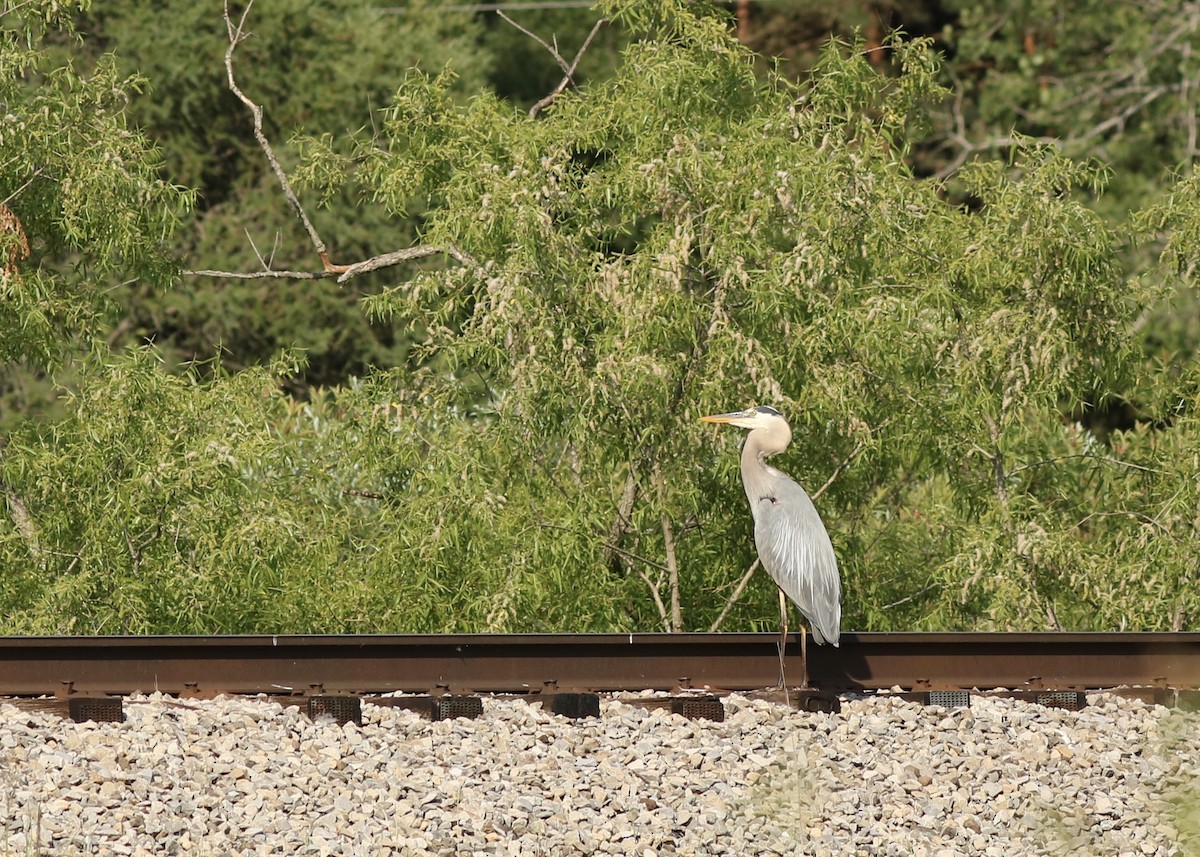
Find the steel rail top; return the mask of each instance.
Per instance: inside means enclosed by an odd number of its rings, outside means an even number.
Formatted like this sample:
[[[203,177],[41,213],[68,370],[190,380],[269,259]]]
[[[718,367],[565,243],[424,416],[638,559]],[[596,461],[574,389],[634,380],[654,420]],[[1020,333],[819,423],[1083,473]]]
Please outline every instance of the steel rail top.
[[[740,690],[772,686],[778,681],[777,633],[634,633],[630,634],[408,635],[279,635],[96,637],[0,637],[0,695],[22,696],[70,693],[105,694],[161,691],[171,693],[275,693],[427,691],[440,686],[486,692],[531,692],[551,687],[602,690],[633,690],[689,687]],[[894,687],[940,689],[1092,689],[1131,685],[1200,689],[1200,633],[843,633],[840,647],[808,645],[810,683],[836,692]],[[788,676],[801,676],[799,639],[792,634],[786,651]]]

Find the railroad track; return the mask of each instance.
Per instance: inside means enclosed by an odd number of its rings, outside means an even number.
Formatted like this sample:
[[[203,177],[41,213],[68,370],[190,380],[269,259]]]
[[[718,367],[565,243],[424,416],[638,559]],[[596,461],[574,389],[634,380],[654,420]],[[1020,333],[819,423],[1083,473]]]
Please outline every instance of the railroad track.
[[[1200,634],[847,634],[840,649],[809,646],[814,691],[764,694],[808,712],[840,710],[839,716],[800,714],[756,700],[777,678],[776,634],[128,638],[0,638],[0,851],[19,853],[251,853],[266,840],[274,853],[745,854],[1005,853],[1176,854],[1197,842],[1191,822],[1172,808],[1191,807],[1200,758],[1195,715],[1145,704],[1200,704]],[[798,641],[791,640],[788,669],[799,677]]]
[[[713,694],[769,688],[778,682],[777,634],[696,634],[255,636],[173,637],[42,637],[0,638],[0,696],[87,700],[156,692],[189,697],[246,694],[309,698],[322,699],[403,692],[464,699],[475,693],[545,694],[579,704],[578,692],[654,690]],[[836,694],[887,690],[945,704],[965,704],[966,693],[1004,689],[1005,693],[1074,708],[1088,690],[1122,688],[1149,701],[1171,704],[1200,698],[1200,633],[851,633],[842,635],[840,648],[808,645],[810,692],[788,696],[797,705],[818,710],[836,707]],[[786,654],[789,677],[802,675],[798,637],[791,636]]]

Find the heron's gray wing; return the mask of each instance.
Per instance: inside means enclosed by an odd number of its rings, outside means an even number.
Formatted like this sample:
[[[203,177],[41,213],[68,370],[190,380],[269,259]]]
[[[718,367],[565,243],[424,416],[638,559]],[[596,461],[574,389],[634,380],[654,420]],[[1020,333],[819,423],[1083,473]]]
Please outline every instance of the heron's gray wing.
[[[808,621],[818,643],[829,642],[838,646],[841,612],[841,586],[836,557],[830,538],[810,498],[798,484],[786,476],[770,487],[774,496],[756,498],[754,512],[756,545],[762,564],[777,584],[796,605]]]

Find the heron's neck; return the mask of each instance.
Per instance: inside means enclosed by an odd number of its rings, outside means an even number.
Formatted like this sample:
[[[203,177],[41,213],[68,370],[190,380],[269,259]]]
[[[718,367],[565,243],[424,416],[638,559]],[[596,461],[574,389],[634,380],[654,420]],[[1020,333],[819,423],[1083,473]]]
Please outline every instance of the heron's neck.
[[[782,431],[777,429],[754,429],[748,433],[742,451],[742,463],[747,466],[752,460],[765,468],[764,459],[784,451],[788,446],[791,439],[791,433],[785,426]]]
[[[744,486],[750,504],[753,510],[758,501],[770,494],[771,474],[775,470],[765,463],[765,459],[780,450],[764,447],[761,435],[757,436],[753,430],[746,438],[741,452],[741,469]]]
[[[761,445],[751,432],[746,438],[741,451],[741,462],[744,471],[763,468],[765,460],[769,454],[763,450]]]

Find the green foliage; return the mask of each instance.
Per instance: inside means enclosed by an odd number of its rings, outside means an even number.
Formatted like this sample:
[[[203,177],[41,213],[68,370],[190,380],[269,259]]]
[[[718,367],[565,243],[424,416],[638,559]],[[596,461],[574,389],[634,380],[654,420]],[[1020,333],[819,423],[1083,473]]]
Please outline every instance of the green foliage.
[[[72,34],[72,16],[90,8],[91,4],[90,0],[77,0],[63,3],[58,0],[26,0],[15,5],[7,3],[0,8],[0,20],[3,24],[6,32],[19,33],[27,43],[34,43],[48,31],[61,31],[66,34]]]
[[[1191,172],[1197,157],[1196,93],[1200,90],[1200,45],[1195,7],[1173,0],[1128,4],[1093,0],[1073,5],[1068,15],[1061,4],[1042,2],[1011,3],[972,0],[950,4],[947,9],[960,14],[944,30],[953,59],[947,66],[956,94],[935,117],[936,131],[919,155],[923,170],[951,176],[960,164],[978,158],[1006,160],[1015,135],[1029,135],[1075,159],[1094,158],[1106,165],[1111,177],[1103,196],[1095,195],[1088,205],[1120,231],[1141,209],[1161,207],[1165,198],[1190,193],[1189,185],[1171,186]],[[1126,270],[1156,292],[1136,333],[1142,348],[1156,357],[1166,350],[1186,361],[1200,348],[1200,330],[1194,322],[1199,304],[1192,280],[1176,280],[1157,261],[1155,244],[1126,245],[1122,254]],[[1141,419],[1160,420],[1145,384],[1139,383],[1116,391]]]
[[[1176,0],[1138,4],[1113,3],[1097,0],[1075,4],[1067,15],[1060,4],[1038,0],[1018,5],[990,0],[951,3],[962,17],[947,33],[956,55],[957,83],[964,91],[962,120],[971,138],[999,130],[1052,138],[1072,155],[1100,154],[1124,175],[1154,180],[1159,172],[1190,157],[1185,148],[1188,131],[1179,112],[1188,110],[1193,96],[1177,84],[1196,73],[1194,10]]]
[[[11,608],[6,633],[137,633],[290,632],[536,630],[546,627],[611,628],[622,600],[609,594],[584,611],[566,595],[578,584],[570,565],[555,565],[557,539],[499,529],[506,506],[529,498],[476,490],[500,473],[498,456],[475,458],[477,425],[457,420],[420,420],[408,425],[401,406],[379,406],[379,389],[345,390],[339,406],[320,395],[312,404],[294,405],[279,392],[282,379],[296,368],[286,363],[229,376],[212,372],[166,373],[149,349],[85,369],[66,420],[11,436],[0,464],[0,482],[22,501],[34,525],[0,527],[0,547],[7,571],[0,586],[0,602]],[[441,436],[455,479],[429,470],[426,438]],[[511,564],[495,563],[492,550],[519,550],[526,555]],[[487,565],[471,562],[486,548]]]
[[[456,250],[443,263],[388,277],[362,304],[375,327],[413,337],[407,358],[296,404],[280,393],[294,373],[288,361],[231,375],[212,365],[172,377],[149,349],[85,363],[63,420],[13,432],[0,463],[9,516],[0,520],[0,601],[13,631],[518,631],[710,628],[754,554],[732,435],[699,425],[699,415],[766,401],[790,417],[794,447],[776,463],[815,493],[843,565],[848,629],[1182,627],[1200,613],[1194,570],[1200,461],[1194,360],[1142,361],[1134,334],[1168,282],[1190,289],[1199,201],[1189,179],[1131,224],[1146,243],[1162,240],[1167,252],[1151,269],[1131,271],[1130,222],[1092,204],[1114,173],[1100,152],[1085,160],[1048,141],[1009,134],[1002,159],[963,164],[947,183],[918,176],[911,163],[942,87],[931,41],[894,38],[892,73],[880,75],[859,43],[831,42],[801,82],[757,69],[755,57],[732,38],[727,14],[694,2],[602,3],[629,39],[614,71],[564,92],[535,116],[439,65],[390,74],[394,94],[369,131],[305,124],[293,177],[342,221],[352,199],[401,232],[419,216],[419,241]],[[1146,391],[1165,416],[1098,435],[1077,419],[1118,390]],[[759,572],[722,628],[770,628],[777,622],[774,586]],[[298,301],[336,318],[335,297],[316,287],[272,288],[271,315]],[[234,288],[179,297],[223,313]],[[302,315],[283,321],[246,353],[277,347]]]
[[[28,44],[68,9],[57,4],[22,4],[23,8],[0,21],[0,99],[6,111],[0,122],[0,146],[6,155],[0,162],[0,258],[6,263],[0,266],[0,361],[25,360],[42,366],[58,362],[80,337],[93,336],[104,297],[88,279],[120,270],[123,275],[163,281],[176,269],[167,241],[190,202],[190,194],[158,178],[159,157],[143,135],[129,128],[123,107],[145,81],[120,75],[112,58],[102,57],[90,74],[79,74],[70,65],[51,67],[44,51]],[[67,255],[76,271],[65,275],[52,261]]]
[[[268,419],[279,420],[282,404],[272,380],[256,369],[203,390],[193,378],[165,374],[146,351],[83,376],[86,384],[73,398],[71,415],[47,430],[12,436],[6,452],[4,482],[22,498],[37,525],[36,533],[7,532],[8,553],[26,554],[5,578],[6,599],[27,605],[10,632],[146,633],[156,629],[177,631],[228,630],[269,622],[271,594],[285,586],[278,559],[304,554],[304,533],[287,497],[254,489],[254,479],[286,465],[288,449],[277,443]]]
[[[1088,626],[1100,610],[1093,537],[1080,538],[1078,517],[1098,510],[1090,493],[1047,529],[1044,509],[1058,500],[1057,476],[1072,473],[1058,410],[1093,401],[1127,369],[1128,331],[1140,304],[1124,279],[1114,232],[1069,192],[1102,182],[1104,169],[1070,161],[1049,147],[1024,143],[1010,168],[980,163],[959,177],[975,202],[971,211],[946,203],[935,185],[914,179],[901,158],[915,109],[936,89],[928,43],[907,44],[899,84],[876,74],[860,55],[835,44],[798,91],[776,76],[760,80],[721,22],[655,6],[630,7],[626,19],[654,28],[664,37],[633,43],[613,78],[562,98],[545,118],[532,120],[485,96],[457,109],[445,98],[446,79],[410,77],[381,131],[342,166],[392,208],[417,195],[436,205],[427,216],[427,240],[457,247],[484,264],[425,274],[366,301],[370,311],[431,325],[425,349],[456,374],[396,378],[422,402],[445,408],[468,402],[486,385],[486,448],[530,450],[532,463],[513,463],[540,501],[503,529],[573,529],[575,565],[595,565],[596,539],[615,532],[639,559],[609,562],[626,577],[670,564],[659,521],[698,519],[702,527],[677,540],[678,560],[698,589],[684,595],[686,623],[703,628],[722,605],[709,595],[751,558],[730,447],[693,424],[697,415],[754,400],[773,402],[792,416],[799,450],[791,470],[816,487],[853,457],[822,504],[843,553],[851,627]],[[1137,612],[1142,622],[1159,624],[1180,590],[1168,587]],[[628,479],[637,498],[624,524],[613,509]],[[729,527],[741,536],[741,561],[726,562]],[[770,622],[769,587],[762,587],[755,618]],[[543,494],[547,480],[569,501],[559,510]],[[1040,532],[1054,549],[1038,553],[1030,540]],[[715,496],[723,516],[719,528],[708,508]]]
[[[164,5],[102,4],[79,21],[89,38],[85,52],[116,50],[122,70],[144,76],[152,83],[127,105],[131,121],[162,145],[164,175],[197,189],[199,214],[179,234],[173,246],[190,268],[235,271],[260,270],[266,261],[278,269],[320,270],[315,250],[280,192],[279,185],[253,135],[251,112],[229,91],[224,59],[229,40],[219,4],[172,2]],[[247,23],[252,36],[237,49],[234,68],[243,91],[264,108],[264,131],[287,169],[294,167],[296,155],[286,142],[297,133],[344,136],[377,120],[373,118],[408,67],[419,65],[437,71],[451,63],[459,81],[454,98],[483,86],[492,56],[476,47],[480,31],[469,16],[447,16],[433,4],[408,4],[406,15],[385,15],[369,5],[344,1],[318,4],[286,0],[258,0]],[[305,373],[290,383],[302,395],[309,385],[339,383],[376,365],[404,361],[408,342],[402,330],[366,322],[357,308],[359,298],[388,281],[385,275],[361,277],[344,287],[327,280],[292,288],[273,281],[187,279],[183,287],[166,292],[137,282],[113,290],[121,308],[117,344],[153,340],[172,361],[207,361],[219,354],[233,368],[263,363],[281,348],[304,347],[307,357]],[[358,208],[353,197],[337,197],[337,214],[314,209],[311,215],[336,262],[348,263],[400,248],[414,240],[416,221],[393,219],[375,205]]]

